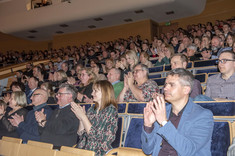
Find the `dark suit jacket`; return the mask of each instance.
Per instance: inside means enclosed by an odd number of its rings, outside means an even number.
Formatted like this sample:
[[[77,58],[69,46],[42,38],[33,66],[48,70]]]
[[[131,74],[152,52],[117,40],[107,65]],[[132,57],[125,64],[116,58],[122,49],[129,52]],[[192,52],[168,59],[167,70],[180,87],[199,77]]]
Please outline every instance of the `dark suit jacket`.
[[[72,113],[71,106],[69,105],[64,108],[60,109],[59,108],[55,110],[54,110],[50,118],[47,122],[44,128],[41,127],[40,129],[40,133],[42,133],[41,137],[41,141],[44,142],[51,143],[55,146],[72,146],[76,144],[77,142],[77,132],[79,124],[79,121],[73,112]]]

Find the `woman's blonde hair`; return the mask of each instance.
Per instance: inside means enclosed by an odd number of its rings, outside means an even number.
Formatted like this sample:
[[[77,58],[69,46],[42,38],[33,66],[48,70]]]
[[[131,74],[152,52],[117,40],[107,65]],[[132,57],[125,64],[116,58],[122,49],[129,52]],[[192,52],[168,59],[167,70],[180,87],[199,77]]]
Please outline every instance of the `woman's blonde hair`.
[[[26,94],[22,91],[14,91],[16,92],[12,92],[11,97],[12,95],[15,101],[16,101],[17,105],[21,107],[25,107],[27,104]]]
[[[102,81],[98,81],[93,84],[93,89],[96,88],[101,89],[102,96],[101,99],[101,105],[100,110],[102,110],[106,108],[107,107],[112,104],[116,109],[117,107],[117,103],[115,97],[114,89],[112,85],[109,81],[105,80],[100,80]],[[95,103],[95,109],[98,108],[98,103]]]
[[[137,63],[138,65],[139,60],[137,56],[135,51],[131,50],[130,50],[126,52],[126,55],[130,57],[130,59],[133,59],[136,66]]]
[[[67,75],[65,71],[63,70],[58,70],[57,73],[61,75],[62,79],[62,81],[65,80],[67,80]]]
[[[96,77],[93,71],[92,72],[92,68],[84,67],[86,68],[82,68],[81,71],[81,73],[84,69],[90,78],[88,81],[88,84],[93,83],[96,81]],[[85,85],[81,83],[80,86],[81,87],[83,87]]]

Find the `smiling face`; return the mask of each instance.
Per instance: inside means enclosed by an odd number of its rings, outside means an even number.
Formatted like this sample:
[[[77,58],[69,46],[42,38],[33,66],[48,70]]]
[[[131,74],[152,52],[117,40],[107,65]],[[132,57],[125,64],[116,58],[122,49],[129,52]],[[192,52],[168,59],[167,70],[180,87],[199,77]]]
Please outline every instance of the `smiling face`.
[[[16,105],[17,107],[17,102],[15,100],[14,94],[12,94],[10,99],[9,100],[9,108],[10,106],[13,110]]]
[[[81,81],[85,86],[87,84],[90,78],[90,77],[86,71],[87,70],[82,70],[81,73]]]

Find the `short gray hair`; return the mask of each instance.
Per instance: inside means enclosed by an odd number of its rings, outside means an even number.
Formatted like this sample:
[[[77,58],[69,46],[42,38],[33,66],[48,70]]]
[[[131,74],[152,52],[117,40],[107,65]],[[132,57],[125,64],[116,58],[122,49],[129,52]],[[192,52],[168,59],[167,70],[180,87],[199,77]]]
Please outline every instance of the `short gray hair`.
[[[77,96],[77,92],[78,92],[76,88],[77,87],[73,87],[75,86],[68,84],[64,83],[60,85],[59,88],[66,88],[67,91],[72,94],[72,99],[75,100]]]
[[[147,78],[149,74],[149,70],[147,66],[143,64],[136,64],[133,69],[135,69],[135,67],[140,66],[142,70],[146,71],[147,73]]]
[[[196,51],[197,49],[196,45],[194,44],[192,44],[188,46],[188,48],[193,50]]]
[[[177,68],[175,69],[174,69],[168,72],[167,75],[167,76],[171,75],[172,76],[176,75],[180,78],[179,83],[180,81],[181,85],[186,86],[190,86],[191,90],[192,90],[194,83],[194,77],[191,72],[185,69],[181,68]]]

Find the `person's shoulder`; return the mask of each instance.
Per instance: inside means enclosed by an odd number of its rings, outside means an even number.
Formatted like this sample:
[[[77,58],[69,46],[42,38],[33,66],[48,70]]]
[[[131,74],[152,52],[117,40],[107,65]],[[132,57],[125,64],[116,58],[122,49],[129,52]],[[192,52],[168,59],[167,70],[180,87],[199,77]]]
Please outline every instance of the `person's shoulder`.
[[[221,73],[219,73],[208,77],[208,80],[211,80],[220,79],[221,75]]]
[[[203,116],[213,117],[213,112],[212,114],[211,110],[205,108],[196,103],[192,102],[194,103],[194,110],[196,113],[195,114]]]

